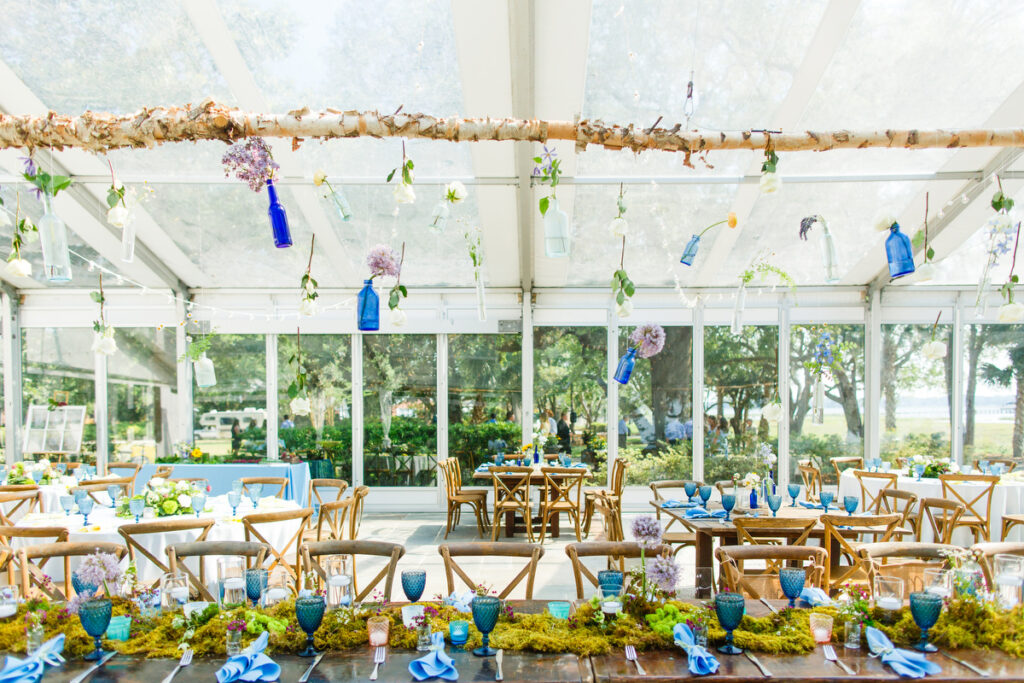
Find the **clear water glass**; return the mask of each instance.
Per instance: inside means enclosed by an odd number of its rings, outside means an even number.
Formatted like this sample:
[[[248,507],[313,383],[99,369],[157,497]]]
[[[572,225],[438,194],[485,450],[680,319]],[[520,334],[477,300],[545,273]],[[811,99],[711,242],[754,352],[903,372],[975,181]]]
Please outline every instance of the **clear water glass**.
[[[1022,581],[1024,581],[1024,557],[1007,554],[996,554],[993,559],[994,578],[995,588],[1000,605],[1006,609],[1011,609],[1022,601]]]
[[[927,568],[923,570],[923,584],[925,591],[939,596],[944,599],[950,597],[952,593],[952,574],[948,570],[939,568]]]
[[[231,486],[231,491],[240,495],[243,493],[244,485],[240,478],[232,481]]]
[[[65,511],[67,516],[71,516],[71,512],[74,508],[76,502],[74,497],[70,495],[60,495],[60,502],[61,506]]]
[[[269,607],[289,598],[292,594],[290,586],[290,578],[287,570],[282,567],[276,567],[271,572],[268,582],[268,586],[264,598],[265,607]]]
[[[220,601],[223,607],[244,605],[246,600],[246,585],[244,575],[245,566],[243,558],[237,557],[225,557],[218,560],[218,579],[220,587]]]
[[[250,484],[248,487],[248,496],[252,503],[254,509],[257,508],[262,492],[263,484]]]
[[[241,496],[240,492],[231,491],[227,494],[227,498],[228,502],[232,509],[232,515],[233,517],[237,515],[237,509],[241,501]]]
[[[903,606],[904,588],[904,582],[902,578],[880,576],[875,578],[874,586],[875,604],[878,608],[893,611],[899,610]]]
[[[129,500],[129,511],[135,518],[135,523],[138,523],[140,518],[143,514],[145,509],[145,503],[144,499],[138,498],[139,499],[133,498]]]
[[[324,558],[321,563],[327,576],[327,606],[332,609],[349,606],[353,603],[353,596],[352,592],[353,582],[347,566],[347,556],[337,555]]]
[[[168,612],[175,611],[184,607],[189,598],[189,585],[186,575],[182,572],[175,572],[173,573],[166,573],[162,576],[160,585],[161,605],[163,611]]]

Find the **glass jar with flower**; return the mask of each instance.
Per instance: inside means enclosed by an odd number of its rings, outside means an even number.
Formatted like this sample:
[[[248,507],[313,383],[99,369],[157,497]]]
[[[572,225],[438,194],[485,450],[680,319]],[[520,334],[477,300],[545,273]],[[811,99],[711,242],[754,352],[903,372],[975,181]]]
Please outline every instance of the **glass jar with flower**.
[[[641,549],[641,594],[644,600],[648,599],[648,570],[646,558],[646,552],[654,549],[661,545],[663,530],[660,523],[655,517],[648,515],[641,515],[633,520],[631,530],[635,540]],[[671,589],[674,589],[674,581]]]
[[[252,137],[234,144],[223,154],[222,161],[227,176],[233,172],[238,179],[247,183],[253,192],[260,192],[265,184],[267,188],[269,197],[268,216],[270,220],[275,247],[286,248],[292,246],[292,240],[286,212],[278,197],[277,190],[274,183],[274,177],[279,165],[273,160],[271,150],[262,137]]]
[[[25,616],[26,654],[31,656],[40,648],[44,641],[45,635],[45,631],[43,623],[47,615],[46,611],[42,609],[34,609],[27,612]]]
[[[870,598],[867,589],[863,586],[855,584],[844,584],[837,599],[837,616],[844,625],[845,640],[844,644],[847,649],[860,649],[863,626],[872,624],[870,617]]]
[[[710,611],[705,608],[699,608],[691,613],[686,622],[694,636],[696,646],[707,648],[708,642],[708,625],[710,621]]]
[[[246,621],[239,619],[229,621],[226,627],[226,652],[227,656],[231,656],[240,654],[242,650],[241,642],[242,638],[242,634],[246,631]]]
[[[959,597],[971,596],[976,597],[981,595],[985,588],[985,583],[983,571],[978,561],[978,554],[973,550],[959,548],[955,550],[939,552],[946,558],[946,562],[951,571],[953,590],[954,594]]]

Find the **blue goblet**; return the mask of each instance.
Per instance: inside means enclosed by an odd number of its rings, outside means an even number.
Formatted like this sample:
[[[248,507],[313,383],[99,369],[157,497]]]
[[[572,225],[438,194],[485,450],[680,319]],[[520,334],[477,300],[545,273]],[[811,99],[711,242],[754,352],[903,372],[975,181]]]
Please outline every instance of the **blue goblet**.
[[[135,523],[138,523],[145,509],[145,503],[144,499],[138,498],[133,498],[129,500],[129,511],[135,518]]]
[[[797,507],[797,499],[800,493],[801,487],[797,484],[788,484],[788,495],[792,498],[792,502],[791,507]]]
[[[936,652],[937,648],[928,642],[928,631],[936,622],[941,612],[943,601],[942,597],[934,593],[922,592],[915,592],[910,594],[910,607],[912,616],[915,622],[921,630],[921,638],[915,649],[922,652]]]
[[[259,568],[245,569],[246,593],[248,599],[252,601],[254,607],[258,607],[261,599],[267,587],[269,575],[268,570]]]
[[[982,459],[978,461],[978,466],[980,470],[983,474],[987,474],[989,467],[989,461],[986,459]]]
[[[800,595],[804,587],[806,579],[806,570],[802,568],[784,567],[779,570],[779,581],[783,593],[789,600],[789,608],[795,608],[795,601]]]
[[[79,615],[82,626],[88,635],[94,638],[95,648],[94,652],[85,655],[84,659],[92,661],[101,659],[105,654],[101,647],[101,639],[109,625],[112,613],[112,602],[108,599],[96,599],[83,602],[79,608]]]
[[[227,499],[232,509],[232,517],[236,516],[237,512],[237,508],[241,501],[241,493],[233,491],[227,494]]]
[[[711,486],[707,485],[699,487],[698,492],[702,502],[702,505],[706,507],[707,503],[711,497],[713,490]]]
[[[83,499],[88,498],[89,496],[87,491],[80,489],[72,491],[72,495],[75,501],[76,505]]]
[[[859,499],[855,496],[844,496],[843,501],[844,508],[847,512],[849,516],[852,516],[855,511],[856,511],[859,504]]]
[[[242,493],[244,488],[244,484],[240,479],[232,480],[231,487],[231,491],[239,494],[240,496]]]
[[[258,507],[258,503],[262,493],[262,484],[257,483],[248,485],[248,496],[252,503],[254,509]]]
[[[722,506],[726,513],[724,520],[726,522],[731,520],[730,514],[735,506],[736,500],[736,496],[733,494],[722,494]]]
[[[606,588],[613,589],[620,592],[624,583],[624,573],[617,570],[600,570],[597,576],[599,590]]]
[[[83,526],[88,526],[88,515],[92,512],[94,503],[93,498],[86,496],[78,501],[79,510],[83,516]]]
[[[827,513],[828,511],[828,507],[834,499],[834,495],[832,492],[828,492],[822,491],[819,495],[820,501],[823,507],[824,512]]]
[[[87,583],[80,578],[77,572],[72,572],[72,586],[76,595],[82,595],[88,597],[94,596],[99,587],[98,585]]]
[[[692,503],[697,490],[697,486],[695,482],[689,481],[684,483],[684,491],[688,498],[688,502]]]
[[[75,497],[68,495],[60,495],[60,502],[61,506],[65,511],[67,516],[70,516],[71,512],[75,505]]]
[[[916,481],[920,481],[925,471],[925,465],[921,464],[914,465],[914,472],[916,477]]]
[[[199,517],[200,515],[205,509],[207,497],[205,494],[200,492],[191,496],[191,505],[196,517]]]
[[[86,465],[83,466],[85,470],[86,476],[87,479],[91,479],[95,476],[96,472],[96,465]]]
[[[715,596],[715,609],[720,624],[726,632],[726,643],[718,648],[719,652],[725,654],[739,654],[744,652],[733,644],[733,631],[741,622],[745,608],[745,601],[743,595],[736,593],[720,593]]]
[[[777,511],[781,508],[782,504],[782,497],[779,495],[767,495],[767,502],[768,506],[772,513],[772,517],[777,517]]]
[[[416,603],[421,597],[425,588],[426,572],[422,570],[410,570],[401,572],[401,582],[403,590],[407,599],[411,603]]]
[[[42,470],[33,470],[29,473],[32,480],[37,484],[41,481],[43,474]]]
[[[118,494],[121,492],[121,487],[117,485],[108,485],[106,491],[108,495],[111,499],[111,506],[112,508],[116,507]]]
[[[319,654],[314,648],[314,634],[321,624],[326,608],[326,602],[324,596],[315,595],[296,598],[295,603],[296,617],[300,626],[307,635],[306,649],[298,655],[305,657],[312,657]]]
[[[489,635],[496,625],[501,608],[501,600],[493,596],[477,596],[472,600],[471,607],[472,614],[475,625],[482,635],[482,647],[473,650],[474,655],[483,657],[496,655],[496,651],[489,646]]]
[[[54,466],[58,472],[62,475],[66,474],[67,468],[67,463],[56,463]]]

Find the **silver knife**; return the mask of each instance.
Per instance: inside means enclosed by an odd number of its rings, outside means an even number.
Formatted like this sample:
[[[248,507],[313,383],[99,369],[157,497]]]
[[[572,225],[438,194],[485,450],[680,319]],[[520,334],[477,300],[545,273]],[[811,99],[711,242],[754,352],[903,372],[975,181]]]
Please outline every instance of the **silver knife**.
[[[320,653],[322,654],[317,655],[311,665],[307,669],[303,675],[298,679],[298,683],[305,683],[307,682],[312,672],[322,659],[324,657],[324,653]]]
[[[743,652],[747,659],[756,666],[764,677],[772,677],[772,673],[764,667],[757,658],[748,651],[744,650]]]
[[[495,656],[496,660],[497,670],[495,681],[503,681],[502,667],[503,653],[503,649],[498,649]]]
[[[982,677],[990,677],[991,673],[985,670],[983,670],[967,662],[940,650],[939,653],[951,660],[972,671]]]
[[[763,597],[759,600],[774,614],[778,614],[778,610],[773,606],[764,598]]]
[[[89,677],[94,672],[115,656],[118,652],[114,651],[108,653],[101,659],[84,672],[70,681],[70,683],[81,683]]]

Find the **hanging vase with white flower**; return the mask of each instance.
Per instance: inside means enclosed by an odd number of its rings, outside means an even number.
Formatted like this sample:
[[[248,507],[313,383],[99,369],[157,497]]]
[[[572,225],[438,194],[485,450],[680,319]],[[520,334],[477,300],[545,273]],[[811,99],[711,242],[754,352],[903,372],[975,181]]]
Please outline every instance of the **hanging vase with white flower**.
[[[482,232],[478,226],[468,230],[464,235],[473,267],[478,317],[480,321],[486,321],[485,285],[482,268],[484,256],[482,245]]]
[[[318,289],[318,283],[311,275],[311,266],[314,253],[315,237],[315,232],[311,238],[311,248],[306,270],[300,281],[300,298],[299,311],[300,315],[310,317],[315,316],[318,311],[318,307],[317,300],[319,296]]]
[[[108,158],[108,164],[111,174],[111,185],[108,189],[106,200],[109,208],[107,212],[107,221],[111,226],[122,230],[121,251],[121,261],[129,263],[133,262],[136,238],[135,219],[135,209],[140,202],[140,198],[135,187],[126,189],[124,185],[118,185],[110,160]],[[151,192],[147,186],[146,192]]]
[[[1006,282],[1000,289],[1000,293],[1005,302],[998,311],[998,322],[1006,324],[1012,324],[1024,322],[1024,304],[1014,302],[1014,287],[1019,283],[1019,278],[1014,272],[1019,241],[1021,224],[1017,222],[1010,271]]]
[[[11,249],[6,268],[8,274],[17,277],[30,278],[32,270],[31,263],[22,257],[21,250],[27,240],[36,234],[37,228],[31,223],[27,217],[23,217],[20,212],[20,192],[16,196],[16,205],[13,217],[13,225]],[[0,227],[3,227],[11,222],[6,210],[2,207],[3,201],[0,197]]]
[[[938,361],[944,359],[947,354],[947,347],[945,343],[936,339],[937,326],[941,317],[941,310],[936,318],[932,328],[930,341],[922,347],[922,354],[928,361]]]
[[[217,385],[214,364],[207,354],[212,345],[213,333],[204,334],[197,339],[190,335],[186,336],[186,353],[179,357],[179,363],[189,359],[193,364],[193,370],[197,386],[202,389]]]
[[[446,185],[444,195],[435,206],[433,210],[427,228],[436,233],[442,233],[445,231],[450,214],[450,207],[465,200],[468,194],[464,184],[458,181],[454,181]]]
[[[94,332],[94,341],[92,347],[94,353],[107,356],[113,356],[117,351],[114,327],[108,324],[105,315],[105,299],[101,272],[99,276],[99,290],[90,293],[91,299],[99,305],[99,318],[93,322]]]
[[[309,415],[311,407],[311,402],[306,393],[307,373],[301,356],[301,337],[300,328],[296,329],[296,352],[289,359],[289,365],[294,366],[295,378],[288,386],[287,391],[290,401],[289,406],[291,413],[297,416]]]
[[[991,200],[991,205],[996,212],[987,222],[988,236],[987,258],[977,287],[975,301],[975,310],[977,318],[984,318],[987,314],[989,301],[988,297],[992,271],[998,264],[1000,256],[1010,252],[1011,240],[1015,245],[1020,222],[1012,212],[1015,200],[1003,194],[1000,177],[996,176],[1000,188]]]
[[[399,180],[392,193],[397,204],[411,204],[415,202],[416,196],[413,188],[414,174],[413,172],[414,166],[413,160],[406,157],[406,149],[404,139],[402,145],[402,165],[391,170],[386,179],[387,184],[393,180],[396,174],[399,174]]]
[[[841,371],[843,345],[838,343],[838,338],[828,326],[811,328],[811,342],[813,346],[811,359],[804,364],[815,380],[812,391],[811,418],[813,424],[824,424],[825,379],[834,377],[835,373]]]

